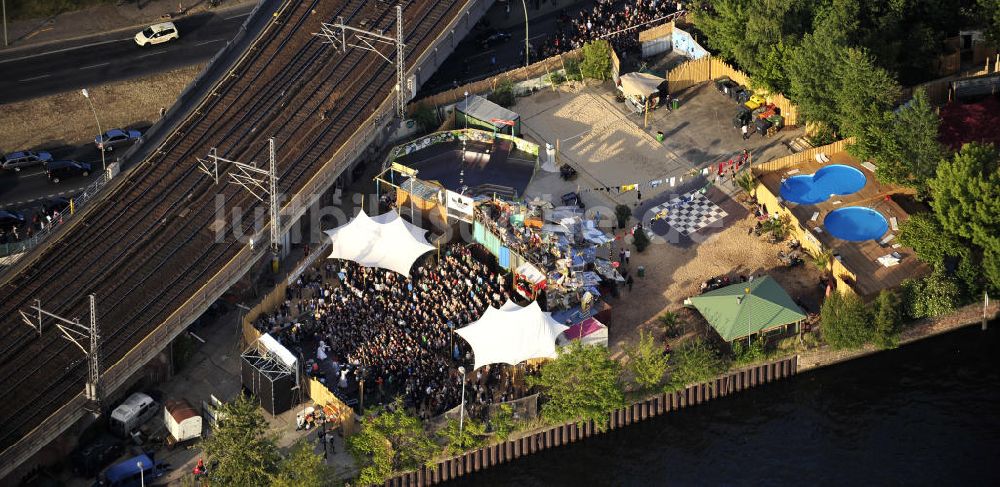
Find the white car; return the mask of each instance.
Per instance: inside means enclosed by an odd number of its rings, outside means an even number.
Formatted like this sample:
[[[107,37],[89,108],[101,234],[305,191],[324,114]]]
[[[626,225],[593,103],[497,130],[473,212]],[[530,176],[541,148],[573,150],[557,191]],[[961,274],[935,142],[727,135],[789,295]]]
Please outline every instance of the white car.
[[[154,24],[135,35],[135,41],[140,46],[145,46],[163,43],[167,42],[171,40],[179,39],[179,34],[175,25],[171,22],[164,22],[162,23]]]

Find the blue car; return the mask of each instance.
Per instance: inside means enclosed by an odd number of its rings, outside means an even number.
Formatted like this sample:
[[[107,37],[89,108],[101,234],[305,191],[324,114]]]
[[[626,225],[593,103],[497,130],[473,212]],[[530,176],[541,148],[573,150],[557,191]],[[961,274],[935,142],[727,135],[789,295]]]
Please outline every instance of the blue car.
[[[7,230],[13,227],[19,226],[25,223],[26,220],[23,214],[14,211],[0,210],[0,229]]]
[[[135,141],[141,137],[141,133],[136,130],[113,129],[106,132],[106,133],[95,138],[95,144],[98,149],[112,150],[114,146]]]

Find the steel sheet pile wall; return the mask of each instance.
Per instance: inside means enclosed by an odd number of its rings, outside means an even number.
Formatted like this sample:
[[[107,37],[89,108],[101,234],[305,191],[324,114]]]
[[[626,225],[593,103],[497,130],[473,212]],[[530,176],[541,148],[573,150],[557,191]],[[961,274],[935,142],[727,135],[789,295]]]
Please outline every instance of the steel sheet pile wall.
[[[387,480],[384,485],[388,487],[406,487],[434,485],[514,460],[529,454],[575,442],[598,433],[596,425],[592,422],[562,424],[518,438],[476,449],[416,470],[398,475]],[[616,429],[680,409],[730,395],[740,391],[795,375],[798,369],[798,355],[772,362],[733,372],[706,382],[690,386],[679,391],[655,395],[610,413],[606,430]]]

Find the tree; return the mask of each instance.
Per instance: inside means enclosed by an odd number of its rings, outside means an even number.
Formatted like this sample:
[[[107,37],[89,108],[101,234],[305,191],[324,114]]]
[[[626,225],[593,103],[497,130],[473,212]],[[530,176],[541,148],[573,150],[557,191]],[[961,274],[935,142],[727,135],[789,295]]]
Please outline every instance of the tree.
[[[489,424],[491,431],[495,434],[498,439],[502,441],[506,440],[515,428],[515,424],[513,414],[513,407],[509,404],[500,404],[496,409],[494,413],[489,420]]]
[[[446,452],[451,455],[456,455],[468,450],[476,448],[485,444],[485,440],[486,428],[484,423],[475,420],[471,418],[466,418],[461,428],[458,420],[454,419],[448,419],[445,426],[437,432],[438,437],[444,442]]]
[[[363,485],[380,484],[395,470],[408,470],[417,468],[430,460],[437,450],[436,446],[424,430],[420,420],[407,412],[401,398],[397,397],[392,403],[369,410],[363,419],[360,432],[348,438],[348,447],[360,467],[358,482]]]
[[[877,175],[882,180],[908,186],[917,190],[919,195],[928,196],[928,181],[935,176],[937,167],[944,154],[944,148],[938,141],[939,124],[940,120],[930,103],[924,90],[918,89],[909,103],[901,108],[893,117],[893,123],[889,124],[884,132],[872,134],[881,138],[879,145],[880,149],[874,158],[877,168]]]
[[[961,291],[956,281],[942,270],[938,269],[922,279],[907,279],[901,284],[905,313],[912,319],[937,316],[951,312],[959,305],[961,297]]]
[[[638,343],[632,346],[626,345],[623,348],[628,359],[625,368],[632,373],[634,383],[641,389],[647,389],[659,385],[662,381],[668,366],[668,358],[661,348],[656,344],[653,334],[641,330]]]
[[[425,132],[430,132],[438,128],[439,124],[437,112],[434,107],[426,103],[419,103],[415,108],[413,118],[417,125]]]
[[[633,215],[631,209],[628,205],[620,204],[615,207],[615,213],[617,221],[618,227],[624,229],[628,223],[628,219]]]
[[[984,33],[988,39],[992,42],[994,46],[1000,46],[1000,4],[994,0],[978,0],[977,6],[979,10],[977,18],[984,22]]]
[[[936,178],[930,181],[930,185],[934,201],[932,205],[939,220],[945,229],[968,239],[985,250],[1000,251],[1000,200],[1000,160],[993,145],[965,144],[952,160],[945,160],[939,165]]]
[[[492,92],[487,97],[488,100],[504,107],[512,107],[516,102],[516,96],[514,92],[514,81],[507,77],[504,77],[497,82]]]
[[[529,385],[542,387],[547,401],[542,407],[542,415],[547,421],[555,422],[592,420],[600,430],[606,427],[607,412],[624,406],[624,395],[619,381],[620,371],[620,364],[610,358],[608,351],[602,347],[583,346],[579,341],[574,341],[568,346],[560,349],[558,358],[543,365],[539,376],[528,376],[527,380]]]
[[[323,456],[314,452],[313,444],[303,438],[294,446],[287,457],[282,461],[277,472],[270,485],[274,487],[319,487],[330,485],[333,474],[332,469],[325,464]]]
[[[751,172],[746,172],[735,179],[736,183],[739,188],[748,196],[752,196],[756,186],[756,182]]]
[[[901,303],[898,297],[894,292],[887,290],[882,290],[876,299],[873,303],[874,310],[873,315],[874,330],[873,335],[873,341],[875,345],[883,349],[894,348],[898,345],[898,335],[902,320]]]
[[[822,336],[829,345],[836,349],[851,349],[860,347],[869,342],[873,334],[873,330],[869,323],[870,316],[860,298],[852,293],[833,292],[823,302],[820,314]]]
[[[210,436],[201,443],[201,447],[210,460],[215,465],[209,472],[211,482],[216,485],[268,485],[277,469],[280,457],[276,445],[274,437],[267,432],[267,423],[254,402],[245,396],[241,395],[233,401],[225,404],[220,409],[220,414],[223,418]]]
[[[611,47],[609,42],[603,39],[599,39],[585,44],[583,48],[583,60],[580,66],[581,73],[585,78],[601,80],[607,79],[611,71]]]
[[[716,350],[703,340],[697,339],[685,343],[675,350],[669,356],[671,367],[669,380],[664,390],[672,391],[681,389],[692,383],[701,382],[716,376],[727,367]]]
[[[362,421],[361,431],[347,438],[347,447],[354,457],[357,464],[360,468],[357,483],[361,485],[380,485],[393,473],[393,464],[394,452],[391,442],[373,425],[374,417],[366,416]]]
[[[809,251],[810,260],[816,268],[822,271],[824,276],[828,276],[832,271],[831,266],[833,262],[833,252],[829,249],[825,249],[819,252],[813,251]]]
[[[919,258],[936,269],[945,272],[953,270],[955,276],[961,283],[967,296],[976,295],[982,290],[983,271],[986,270],[986,280],[990,282],[989,273],[991,267],[985,255],[981,260],[968,240],[945,230],[934,213],[914,214],[900,226],[899,240],[901,244],[913,248]]]
[[[633,243],[639,253],[643,252],[649,245],[651,241],[646,233],[647,230],[644,228],[637,228],[633,235]]]
[[[854,148],[857,155],[864,159],[870,159],[878,153],[880,139],[872,136],[884,132],[886,126],[892,123],[891,110],[899,96],[900,89],[897,83],[887,71],[876,65],[874,58],[865,49],[849,48],[843,51],[836,73],[839,79],[840,89],[832,94],[837,107],[836,124],[845,135],[857,137],[858,141]]]

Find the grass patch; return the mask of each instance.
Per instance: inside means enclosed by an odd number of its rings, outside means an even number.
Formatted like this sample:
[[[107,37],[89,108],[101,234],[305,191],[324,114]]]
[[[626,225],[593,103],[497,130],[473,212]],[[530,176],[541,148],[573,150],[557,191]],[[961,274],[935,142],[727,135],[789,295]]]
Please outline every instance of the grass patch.
[[[78,10],[97,5],[106,4],[114,4],[118,0],[24,0],[20,1],[7,2],[6,7],[9,20],[40,18],[47,18],[65,12]]]

